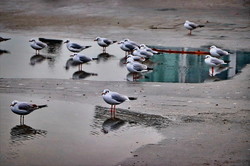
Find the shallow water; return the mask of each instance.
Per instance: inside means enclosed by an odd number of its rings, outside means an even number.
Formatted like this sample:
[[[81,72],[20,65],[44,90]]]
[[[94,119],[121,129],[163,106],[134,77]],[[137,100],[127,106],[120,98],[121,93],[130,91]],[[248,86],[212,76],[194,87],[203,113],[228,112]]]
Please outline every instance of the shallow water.
[[[128,115],[126,111],[120,112],[116,119],[110,119],[108,108],[84,104],[53,100],[47,100],[43,97],[19,95],[13,94],[0,94],[0,145],[1,149],[0,154],[0,159],[1,165],[40,165],[58,165],[62,166],[75,165],[95,165],[106,166],[113,165],[125,159],[134,155],[133,151],[144,145],[159,142],[162,138],[153,125],[147,125],[151,122],[145,118],[139,121],[138,116]],[[19,116],[10,111],[9,105],[13,99],[32,102],[42,104],[46,103],[49,106],[25,116],[25,125],[20,125],[19,120]]]
[[[118,44],[114,44],[107,48],[107,53],[102,53],[102,48],[97,45],[97,43],[89,39],[82,41],[78,39],[69,39],[73,42],[76,42],[83,45],[91,45],[92,47],[82,51],[81,53],[93,58],[98,56],[99,60],[91,62],[83,65],[83,70],[79,71],[77,66],[70,66],[70,58],[71,52],[67,50],[66,45],[62,43],[55,45],[49,44],[49,47],[41,51],[40,55],[35,55],[35,51],[30,46],[28,40],[35,37],[23,36],[19,35],[1,34],[4,36],[13,38],[11,40],[0,43],[0,48],[3,52],[0,56],[0,78],[46,78],[69,79],[81,79],[101,81],[130,81],[153,82],[174,82],[197,83],[213,80],[223,80],[228,79],[239,73],[244,66],[250,63],[250,52],[230,50],[232,53],[230,56],[224,57],[224,60],[230,60],[229,66],[221,70],[213,77],[209,76],[209,67],[204,62],[204,55],[180,54],[171,54],[165,53],[157,55],[144,63],[155,69],[151,72],[136,76],[140,79],[133,79],[133,76],[127,71],[124,58],[124,52],[119,48]],[[155,48],[166,50],[177,50],[196,51],[194,50],[208,51],[208,48],[179,48],[157,47]],[[67,39],[61,39],[65,41]]]

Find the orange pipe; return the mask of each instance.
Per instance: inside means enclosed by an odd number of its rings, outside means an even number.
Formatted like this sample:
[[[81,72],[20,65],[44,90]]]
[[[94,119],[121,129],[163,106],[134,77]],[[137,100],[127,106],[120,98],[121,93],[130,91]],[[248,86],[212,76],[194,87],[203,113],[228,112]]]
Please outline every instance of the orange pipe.
[[[168,49],[170,50],[163,50],[152,48],[154,51],[163,52],[168,53],[172,53],[187,54],[193,54],[204,55],[211,54],[209,52],[201,51],[200,50],[196,51],[188,51],[180,50],[182,51],[172,50]]]

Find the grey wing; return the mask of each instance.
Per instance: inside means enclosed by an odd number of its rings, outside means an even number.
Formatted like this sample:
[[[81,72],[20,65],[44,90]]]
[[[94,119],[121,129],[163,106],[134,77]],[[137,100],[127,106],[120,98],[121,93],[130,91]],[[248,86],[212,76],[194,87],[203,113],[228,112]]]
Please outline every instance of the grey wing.
[[[74,43],[72,43],[71,46],[72,48],[77,49],[81,49],[83,47],[81,45]]]
[[[110,40],[106,39],[103,40],[105,44],[106,43],[108,45],[110,45],[112,42]]]
[[[127,98],[117,93],[114,93],[111,95],[113,99],[121,103],[127,100]]]
[[[225,55],[225,52],[223,50],[219,49],[217,49],[216,52],[220,55]]]
[[[137,63],[133,64],[134,69],[138,71],[142,71],[144,69],[142,65],[140,64],[135,64]]]
[[[197,24],[190,22],[189,25],[190,26],[193,28],[196,28],[197,26]]]
[[[211,63],[213,63],[217,65],[219,65],[223,63],[222,60],[216,59],[211,59]]]
[[[79,57],[80,61],[84,62],[88,62],[92,60],[88,57],[82,56],[81,56]]]
[[[31,105],[27,103],[20,103],[18,107],[18,108],[22,110],[33,111],[34,110],[34,106]]]
[[[136,47],[133,45],[129,44],[125,44],[125,48],[126,47],[131,50],[132,50]]]
[[[45,43],[41,42],[37,41],[39,42],[36,42],[37,45],[41,47],[42,47],[42,48],[47,46]]]

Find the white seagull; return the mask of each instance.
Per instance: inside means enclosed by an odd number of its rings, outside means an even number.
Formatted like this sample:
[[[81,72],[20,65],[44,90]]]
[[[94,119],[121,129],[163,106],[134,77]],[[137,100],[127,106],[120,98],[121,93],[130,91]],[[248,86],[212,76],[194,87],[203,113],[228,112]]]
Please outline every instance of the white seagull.
[[[149,68],[148,66],[141,63],[133,60],[133,58],[129,57],[127,60],[127,64],[126,66],[128,71],[132,73],[141,73],[146,72],[150,70],[153,70],[153,68]]]
[[[132,53],[134,56],[138,56],[144,58],[148,58],[148,59],[152,57],[154,54],[153,53],[146,50],[142,48],[143,49],[141,49],[137,47],[135,47]]]
[[[29,114],[35,110],[45,107],[47,107],[47,105],[39,105],[31,103],[25,102],[20,102],[16,100],[15,100],[11,103],[10,107],[12,112],[16,114],[20,115],[20,123],[24,123],[24,115],[28,115]]]
[[[116,109],[116,105],[118,105],[126,101],[132,100],[136,100],[138,98],[133,97],[129,97],[124,95],[118,94],[120,93],[110,91],[109,89],[105,89],[104,91],[103,89],[102,95],[103,99],[107,104],[111,105],[111,110],[110,108],[111,116],[114,111],[114,117],[115,115]]]
[[[227,55],[228,55],[230,54],[226,51],[216,47],[217,46],[211,46],[210,49],[210,54],[215,57],[219,57]]]
[[[97,41],[98,45],[102,47],[103,47],[103,52],[106,52],[106,47],[107,47],[112,44],[117,42],[118,41],[114,41],[106,38],[97,37],[94,41]]]
[[[73,53],[75,54],[69,56],[73,57],[73,62],[80,64],[79,65],[79,70],[82,70],[82,64],[87,63],[93,60],[98,60],[98,58],[91,58],[82,54],[77,53]]]
[[[121,41],[117,43],[119,44],[119,45],[122,50],[125,51],[125,56],[126,56],[134,50],[134,48],[138,47],[128,42],[122,41]]]
[[[184,27],[190,31],[189,34],[190,35],[191,35],[191,31],[199,27],[200,29],[200,27],[204,27],[204,25],[200,25],[193,22],[191,22],[187,20],[186,20],[184,24]]]
[[[36,41],[35,39],[31,39],[28,41],[32,44],[29,45],[34,49],[36,50],[36,54],[39,54],[39,51],[44,48],[47,47],[47,44],[40,41]]]
[[[140,48],[145,49],[145,50],[154,54],[158,54],[158,52],[153,50],[145,45],[146,44],[142,44],[141,43]]]
[[[214,67],[221,67],[223,65],[228,64],[226,63],[222,60],[215,57],[211,57],[210,55],[206,55],[205,58],[205,63],[209,66],[210,66],[212,71],[211,74],[212,75],[214,75]]]
[[[78,53],[85,49],[89,48],[90,47],[92,46],[83,46],[76,43],[73,43],[68,40],[67,40],[63,43],[66,43],[66,45],[69,51]]]

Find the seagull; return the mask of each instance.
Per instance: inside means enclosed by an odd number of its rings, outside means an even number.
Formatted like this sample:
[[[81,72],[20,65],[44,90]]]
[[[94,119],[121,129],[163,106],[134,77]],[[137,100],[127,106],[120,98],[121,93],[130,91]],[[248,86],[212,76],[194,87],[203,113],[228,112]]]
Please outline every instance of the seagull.
[[[106,38],[97,37],[94,41],[97,41],[98,45],[102,47],[103,47],[103,52],[106,52],[106,47],[107,47],[112,44],[117,42],[118,41],[114,41]]]
[[[39,51],[44,48],[47,47],[47,44],[40,41],[36,41],[35,39],[31,39],[28,41],[32,44],[29,45],[34,49],[36,50],[36,54],[39,54]]]
[[[225,55],[229,55],[230,54],[226,51],[216,47],[217,46],[211,46],[210,49],[210,54],[215,57],[219,57],[218,58]]]
[[[0,37],[0,42],[10,40],[12,38],[6,38]]]
[[[154,54],[151,52],[144,50],[146,49],[141,49],[137,47],[135,47],[132,53],[134,56],[138,56],[144,58],[148,58],[148,59],[152,57]]]
[[[131,39],[124,39],[123,41],[136,47],[140,47],[140,45],[139,44],[135,42],[130,40]]]
[[[191,35],[191,31],[197,28],[198,27],[204,27],[204,25],[200,25],[193,22],[191,22],[187,20],[186,20],[184,24],[184,27],[190,31],[189,34],[190,35]]]
[[[128,42],[122,41],[121,41],[117,43],[119,44],[119,45],[122,50],[125,51],[125,56],[127,56],[127,54],[131,53],[137,46],[134,45]]]
[[[136,100],[138,98],[133,97],[129,97],[124,95],[118,94],[120,93],[110,91],[109,89],[105,89],[104,91],[103,89],[102,95],[103,99],[106,103],[111,105],[111,110],[110,108],[111,116],[112,116],[113,111],[114,113],[114,117],[115,115],[116,109],[116,105],[118,105],[126,101],[132,100]]]
[[[12,112],[16,114],[20,115],[20,123],[24,123],[24,115],[28,115],[29,114],[35,110],[40,109],[44,107],[47,107],[47,105],[39,105],[26,102],[20,102],[16,100],[15,100],[11,103],[10,107]]]
[[[130,57],[130,58],[127,59],[127,64],[126,66],[128,71],[132,73],[141,73],[146,72],[150,70],[153,70],[153,68],[149,68],[148,66],[141,63],[133,60],[134,59]]]
[[[221,67],[223,65],[228,64],[226,63],[222,60],[215,57],[211,57],[210,55],[206,55],[205,58],[205,63],[209,66],[210,66],[212,70],[211,74],[212,73],[211,75],[214,75],[214,67]]]
[[[145,61],[145,58],[138,56],[134,56],[130,54],[126,57],[128,58],[126,59],[131,58],[135,61],[140,61],[141,62]]]
[[[76,43],[72,43],[68,40],[67,40],[63,43],[68,43],[66,45],[69,51],[78,53],[85,49],[89,48],[90,47],[92,46],[83,46]]]
[[[82,54],[77,53],[73,53],[75,54],[69,56],[73,57],[73,62],[80,64],[79,65],[79,70],[82,70],[82,65],[83,63],[87,63],[93,60],[98,60],[98,58],[91,58],[86,56]]]
[[[140,47],[141,48],[147,51],[148,52],[150,52],[154,54],[158,54],[158,52],[153,50],[145,45],[146,44],[141,44]]]

